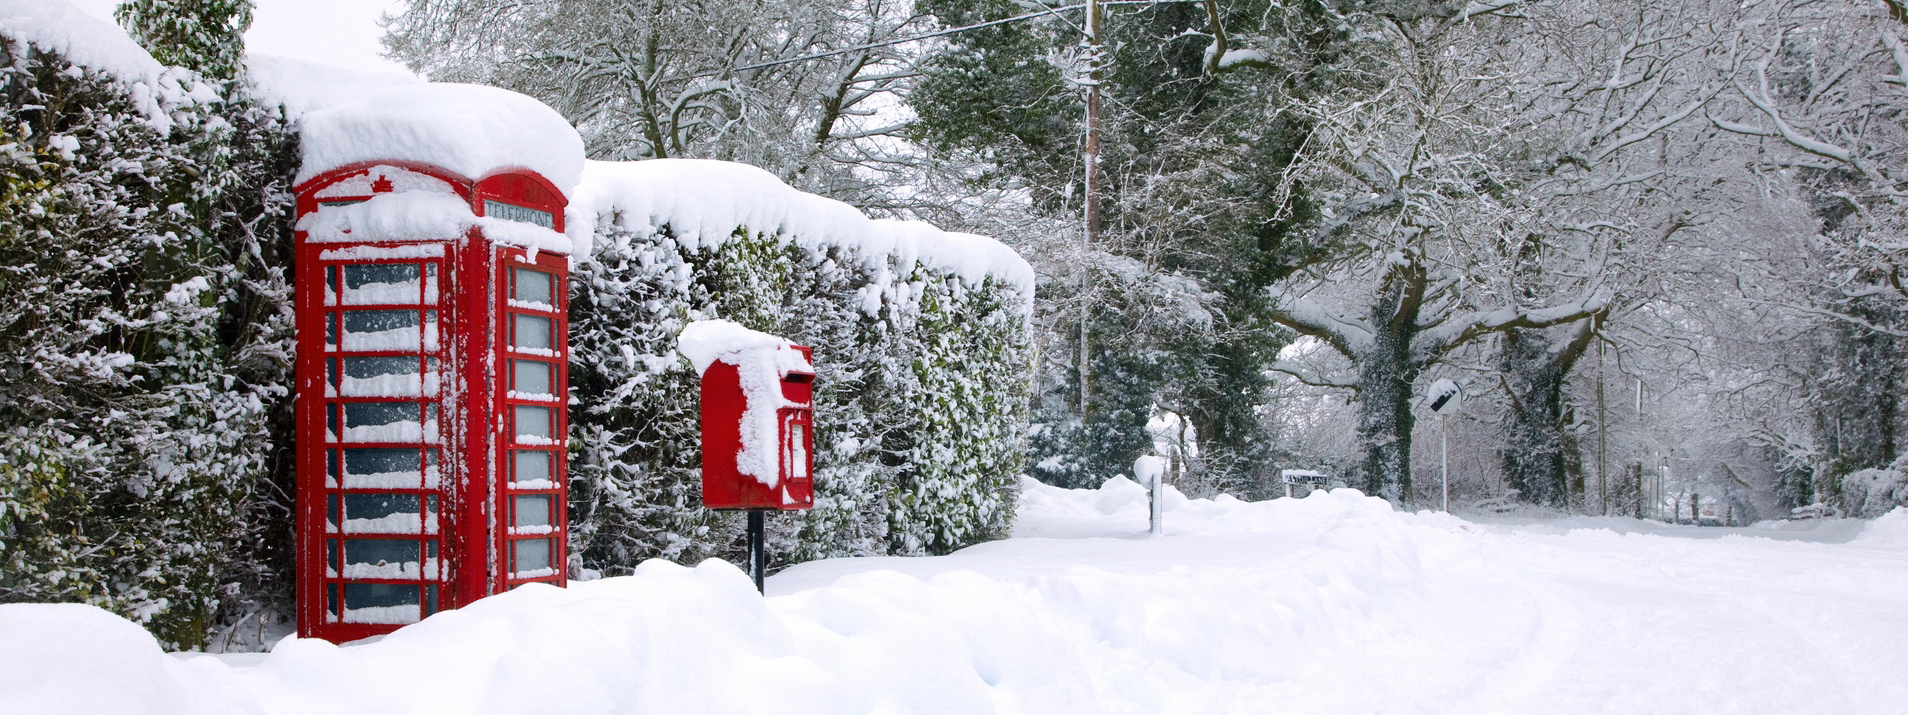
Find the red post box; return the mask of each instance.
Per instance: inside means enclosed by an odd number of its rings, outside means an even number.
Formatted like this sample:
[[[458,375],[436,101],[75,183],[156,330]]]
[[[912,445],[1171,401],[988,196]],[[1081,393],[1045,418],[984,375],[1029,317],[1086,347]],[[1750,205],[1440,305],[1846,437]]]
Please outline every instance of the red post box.
[[[567,255],[547,249],[563,229],[564,195],[537,173],[509,169],[475,179],[413,161],[356,162],[320,173],[296,187],[295,283],[298,633],[340,642],[371,636],[527,582],[564,583],[566,554]],[[544,239],[544,251],[523,238]]]
[[[812,392],[814,376],[809,347],[784,344],[724,353],[708,365],[701,378],[701,427],[703,458],[703,500],[706,508],[799,510],[813,507],[813,433]]]

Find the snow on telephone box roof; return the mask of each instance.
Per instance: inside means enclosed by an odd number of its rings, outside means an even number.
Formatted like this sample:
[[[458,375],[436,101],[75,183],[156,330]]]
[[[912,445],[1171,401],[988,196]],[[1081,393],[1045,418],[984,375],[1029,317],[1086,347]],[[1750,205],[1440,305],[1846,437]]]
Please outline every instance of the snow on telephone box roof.
[[[305,113],[301,128],[302,164],[294,184],[301,184],[328,170],[367,161],[402,160],[440,167],[473,180],[510,168],[526,169],[542,176],[568,197],[583,175],[584,149],[580,135],[559,113],[533,98],[497,87],[449,83],[426,83],[391,87],[370,92],[355,100]]]
[[[872,219],[848,204],[796,190],[761,168],[719,160],[665,159],[625,162],[584,161],[584,144],[573,126],[558,113],[532,97],[495,87],[446,83],[390,84],[403,78],[363,76],[364,87],[315,90],[324,70],[272,58],[255,58],[252,65],[268,78],[257,82],[264,95],[281,102],[300,124],[303,158],[296,185],[333,169],[366,162],[397,160],[435,166],[474,180],[511,168],[527,169],[543,176],[570,200],[567,246],[557,247],[558,237],[452,211],[456,222],[482,224],[496,238],[511,232],[537,234],[502,238],[505,242],[565,252],[579,260],[588,260],[599,219],[649,231],[668,225],[673,236],[692,245],[720,245],[742,228],[812,247],[852,247],[878,271],[886,271],[890,259],[903,270],[917,262],[976,284],[990,277],[1017,290],[1023,313],[1031,313],[1035,278],[1031,266],[1011,248],[990,237],[944,231],[922,222]],[[299,227],[343,241],[348,228],[400,221],[416,230],[441,233],[445,220],[384,215],[401,210],[396,197],[383,197],[377,204],[321,217]]]

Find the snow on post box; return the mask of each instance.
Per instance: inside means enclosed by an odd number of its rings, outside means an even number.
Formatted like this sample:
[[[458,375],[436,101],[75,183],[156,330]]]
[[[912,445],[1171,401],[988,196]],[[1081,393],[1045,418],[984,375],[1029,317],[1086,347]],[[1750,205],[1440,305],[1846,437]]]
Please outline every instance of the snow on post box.
[[[679,338],[679,351],[691,360],[701,377],[701,428],[703,459],[703,501],[706,508],[799,510],[813,507],[813,431],[812,394],[814,375],[810,348],[726,321],[698,321],[684,328]]]
[[[527,582],[563,584],[566,559],[567,305],[568,239],[561,233],[567,198],[551,175],[572,186],[581,166],[580,140],[574,169],[548,159],[548,147],[498,145],[499,139],[575,131],[555,113],[534,100],[493,88],[425,85],[395,89],[358,104],[306,115],[304,163],[297,182],[294,295],[296,318],[297,621],[299,635],[341,642],[376,635]],[[497,127],[463,119],[477,109]]]

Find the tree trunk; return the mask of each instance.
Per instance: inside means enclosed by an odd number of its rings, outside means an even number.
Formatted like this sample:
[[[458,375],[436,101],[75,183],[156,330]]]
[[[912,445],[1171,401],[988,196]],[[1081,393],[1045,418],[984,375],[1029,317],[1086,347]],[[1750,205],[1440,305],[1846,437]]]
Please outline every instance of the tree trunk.
[[[1410,359],[1408,336],[1381,333],[1370,352],[1359,361],[1360,384],[1358,438],[1365,454],[1362,469],[1367,493],[1382,498],[1400,507],[1409,507],[1411,499],[1411,435],[1415,421],[1410,409],[1413,385],[1420,370]]]
[[[1502,381],[1510,397],[1510,417],[1500,458],[1508,486],[1516,491],[1519,501],[1553,507],[1565,507],[1568,497],[1562,427],[1563,406],[1562,393],[1563,375],[1552,359],[1551,343],[1540,331],[1514,330],[1504,333],[1499,360]]]
[[[1498,359],[1501,380],[1510,398],[1510,420],[1506,426],[1505,445],[1499,454],[1508,485],[1517,491],[1521,502],[1561,508],[1569,504],[1571,488],[1563,386],[1568,375],[1593,338],[1594,321],[1584,321],[1566,344],[1561,345],[1549,334],[1539,329],[1514,329],[1503,332]]]

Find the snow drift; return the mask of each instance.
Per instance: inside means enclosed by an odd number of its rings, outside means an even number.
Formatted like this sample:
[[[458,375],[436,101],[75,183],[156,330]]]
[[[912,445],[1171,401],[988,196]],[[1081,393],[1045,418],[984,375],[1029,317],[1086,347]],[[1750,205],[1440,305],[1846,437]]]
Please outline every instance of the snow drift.
[[[425,713],[592,712],[957,713],[1731,712],[1886,711],[1908,696],[1901,639],[1908,634],[1908,550],[1867,535],[1848,545],[1757,539],[1753,528],[1726,539],[1687,539],[1586,528],[1557,532],[1475,524],[1442,514],[1403,514],[1349,489],[1267,502],[1170,498],[1171,536],[1145,539],[1145,494],[1128,479],[1095,490],[1070,491],[1026,483],[1020,536],[936,558],[837,559],[800,565],[771,578],[769,598],[757,597],[743,572],[716,560],[692,568],[652,560],[631,576],[557,587],[529,586],[429,618],[374,643],[343,646],[288,638],[255,664],[166,656],[134,625],[98,610],[76,606],[0,606],[0,710],[8,712],[133,713],[310,712]],[[1890,517],[1867,528],[1896,537],[1906,521]],[[1791,628],[1771,612],[1805,619]]]

